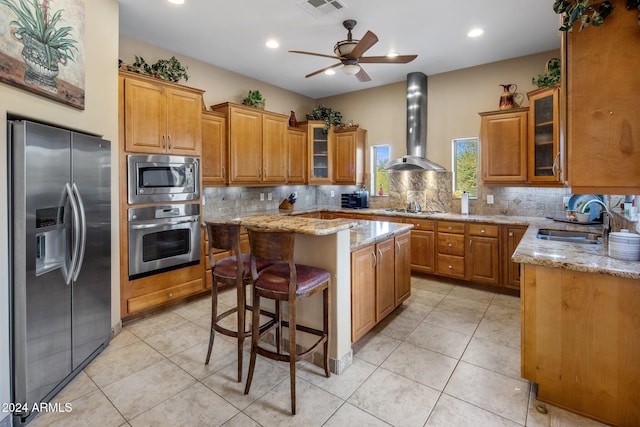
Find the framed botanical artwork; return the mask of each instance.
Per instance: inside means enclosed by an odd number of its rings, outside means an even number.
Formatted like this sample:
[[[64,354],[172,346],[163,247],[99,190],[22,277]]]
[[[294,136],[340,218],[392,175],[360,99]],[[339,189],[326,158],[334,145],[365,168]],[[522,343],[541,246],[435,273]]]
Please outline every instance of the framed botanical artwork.
[[[0,81],[32,92],[79,109],[84,109],[85,95],[84,5],[82,0],[0,0]]]

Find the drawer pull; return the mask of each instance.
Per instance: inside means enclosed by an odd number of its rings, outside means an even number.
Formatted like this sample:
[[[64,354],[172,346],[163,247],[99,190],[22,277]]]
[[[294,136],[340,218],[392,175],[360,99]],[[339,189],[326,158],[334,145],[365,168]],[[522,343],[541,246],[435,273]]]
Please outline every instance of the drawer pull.
[[[452,265],[448,265],[449,270],[450,269],[453,269],[453,266]]]
[[[451,242],[449,242],[448,245],[448,247],[452,247],[453,246]]]
[[[509,234],[509,237],[513,237],[513,232],[509,232],[508,236]]]
[[[173,293],[171,292],[169,292],[167,296],[169,297],[167,298],[172,298],[173,297]]]
[[[448,230],[452,230],[452,226],[448,226],[448,228],[447,226]]]
[[[483,229],[482,228],[481,233],[485,233],[485,229]]]

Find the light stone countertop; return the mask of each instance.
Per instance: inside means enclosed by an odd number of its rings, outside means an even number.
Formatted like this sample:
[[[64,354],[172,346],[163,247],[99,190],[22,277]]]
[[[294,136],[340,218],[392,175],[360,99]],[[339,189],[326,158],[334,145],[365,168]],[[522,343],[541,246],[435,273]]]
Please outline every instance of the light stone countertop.
[[[529,226],[512,257],[513,262],[552,267],[584,272],[605,274],[634,279],[640,279],[640,262],[619,260],[608,257],[605,244],[580,244],[539,239],[535,238],[540,227],[558,230],[577,230],[596,233],[601,233],[602,229],[600,225],[591,226],[560,222],[538,217],[509,216],[501,215],[466,215],[451,213],[415,213],[393,212],[382,209],[349,209],[318,206],[318,207],[288,211],[273,211],[256,214],[249,213],[236,216],[218,216],[205,219],[209,220],[228,221],[257,227],[286,229],[299,233],[315,235],[331,234],[343,229],[351,228],[351,251],[366,245],[410,229],[412,225],[379,221],[367,221],[347,219],[324,220],[300,217],[296,215],[321,211],[369,214],[426,219],[490,223],[495,224]]]
[[[612,258],[607,255],[607,247],[603,243],[597,244],[588,244],[572,243],[540,239],[536,238],[539,228],[547,228],[557,230],[574,230],[597,233],[602,233],[601,225],[590,226],[558,222],[539,218],[531,223],[512,257],[513,262],[528,264],[559,268],[582,272],[604,274],[633,279],[640,279],[640,261],[626,261]]]

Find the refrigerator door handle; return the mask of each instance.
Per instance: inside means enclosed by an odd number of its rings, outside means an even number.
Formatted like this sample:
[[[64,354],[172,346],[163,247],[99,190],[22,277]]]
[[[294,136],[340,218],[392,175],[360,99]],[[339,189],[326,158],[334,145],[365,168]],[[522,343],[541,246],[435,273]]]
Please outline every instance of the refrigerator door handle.
[[[78,258],[76,262],[75,271],[73,274],[73,280],[76,281],[78,277],[83,264],[86,246],[86,224],[87,224],[84,204],[78,188],[74,181],[72,188],[77,200],[79,209],[80,223],[78,227],[81,231],[80,236],[77,241],[80,245]]]
[[[80,248],[80,220],[79,209],[70,184],[66,182],[65,187],[65,191],[69,200],[72,209],[73,217],[74,232],[75,236],[74,237],[73,252],[70,263],[69,268],[64,270],[64,280],[68,286],[73,278],[73,274],[76,269]]]

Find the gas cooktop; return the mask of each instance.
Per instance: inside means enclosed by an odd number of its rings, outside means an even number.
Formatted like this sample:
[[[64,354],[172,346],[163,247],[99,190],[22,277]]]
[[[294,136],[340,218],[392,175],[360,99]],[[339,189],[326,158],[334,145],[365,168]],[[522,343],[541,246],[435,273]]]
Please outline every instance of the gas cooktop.
[[[415,214],[428,215],[432,214],[441,213],[440,211],[413,211],[405,209],[395,208],[389,208],[384,210],[388,212],[407,213],[411,213]]]

